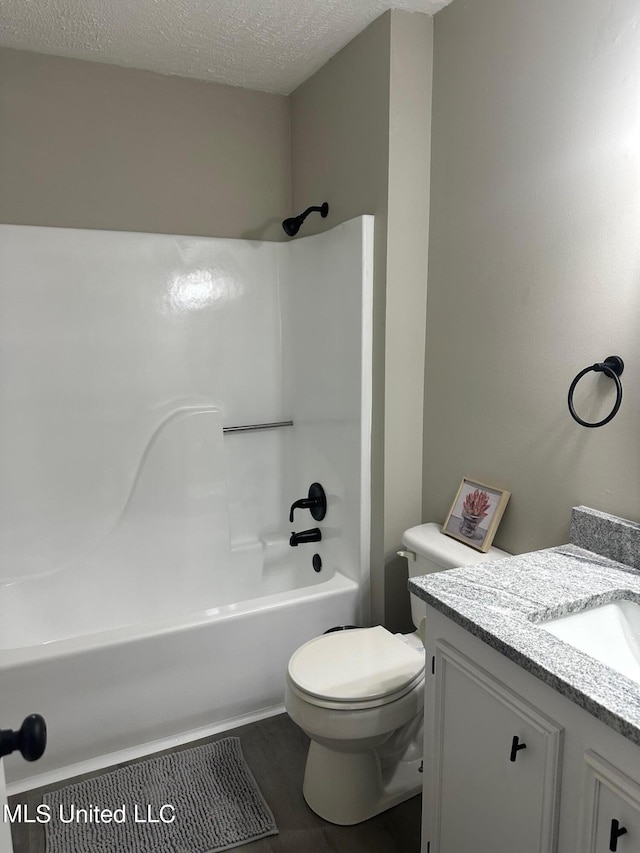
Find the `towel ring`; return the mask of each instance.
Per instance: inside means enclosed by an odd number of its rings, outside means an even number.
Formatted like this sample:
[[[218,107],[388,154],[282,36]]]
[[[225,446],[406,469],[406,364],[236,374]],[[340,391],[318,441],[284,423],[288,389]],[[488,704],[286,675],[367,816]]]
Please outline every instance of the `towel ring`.
[[[584,427],[591,428],[601,427],[611,421],[618,411],[622,401],[622,385],[619,377],[623,373],[624,365],[622,358],[618,356],[611,356],[606,358],[603,363],[597,363],[587,367],[578,373],[572,382],[568,394],[568,405],[570,413],[575,420]],[[602,372],[616,382],[616,400],[612,410],[609,414],[599,422],[591,423],[584,420],[576,413],[573,403],[573,395],[577,384],[582,377],[590,371],[598,372]]]

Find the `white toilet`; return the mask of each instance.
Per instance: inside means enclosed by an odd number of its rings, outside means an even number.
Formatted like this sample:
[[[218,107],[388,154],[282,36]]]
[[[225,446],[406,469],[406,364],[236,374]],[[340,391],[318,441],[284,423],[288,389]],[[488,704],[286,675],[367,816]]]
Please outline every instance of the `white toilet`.
[[[418,631],[408,635],[393,635],[381,626],[340,631],[322,635],[304,644],[292,656],[288,665],[285,706],[291,718],[311,739],[302,788],[306,802],[314,812],[330,822],[343,825],[359,823],[419,793],[422,786],[422,739],[424,699],[424,602],[411,594],[412,620]],[[410,577],[509,556],[495,547],[483,554],[443,534],[440,525],[429,523],[406,530],[402,540],[407,551],[399,552],[408,559]]]

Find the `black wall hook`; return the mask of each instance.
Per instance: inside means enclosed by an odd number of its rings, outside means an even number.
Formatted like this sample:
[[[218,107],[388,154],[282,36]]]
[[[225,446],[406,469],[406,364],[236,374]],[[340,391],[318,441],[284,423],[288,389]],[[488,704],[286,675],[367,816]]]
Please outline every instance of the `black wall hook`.
[[[608,356],[603,363],[597,363],[587,367],[578,373],[572,382],[568,394],[568,405],[571,416],[581,425],[588,428],[593,428],[600,427],[610,422],[617,413],[620,407],[622,400],[622,386],[620,377],[624,369],[624,363],[621,357],[617,356]],[[616,382],[616,399],[613,409],[605,418],[598,422],[593,423],[583,420],[576,412],[573,403],[573,397],[576,385],[585,374],[592,371],[595,372],[602,372]]]

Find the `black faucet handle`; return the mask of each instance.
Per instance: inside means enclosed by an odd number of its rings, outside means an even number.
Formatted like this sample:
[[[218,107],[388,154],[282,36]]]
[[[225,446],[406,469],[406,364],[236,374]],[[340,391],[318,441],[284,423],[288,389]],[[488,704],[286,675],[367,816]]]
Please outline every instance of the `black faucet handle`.
[[[311,484],[308,492],[308,496],[295,501],[292,505],[290,510],[289,521],[293,523],[294,517],[294,509],[299,508],[310,509],[312,517],[317,521],[323,520],[326,514],[327,502],[325,493],[323,487],[317,482]]]
[[[294,520],[294,510],[298,508],[310,508],[311,506],[310,502],[308,498],[303,498],[295,501],[292,505],[290,511],[289,520],[292,524]]]

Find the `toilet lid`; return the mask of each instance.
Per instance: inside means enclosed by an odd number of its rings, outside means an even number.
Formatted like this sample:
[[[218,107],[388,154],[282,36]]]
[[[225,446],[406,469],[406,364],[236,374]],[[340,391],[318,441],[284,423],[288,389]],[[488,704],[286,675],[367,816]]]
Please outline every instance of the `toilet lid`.
[[[380,626],[372,628],[344,631],[323,635],[304,644],[291,657],[288,668],[289,676],[294,685],[312,696],[337,702],[357,702],[375,699],[397,693],[413,681],[422,673],[424,666],[424,653],[416,650]]]

